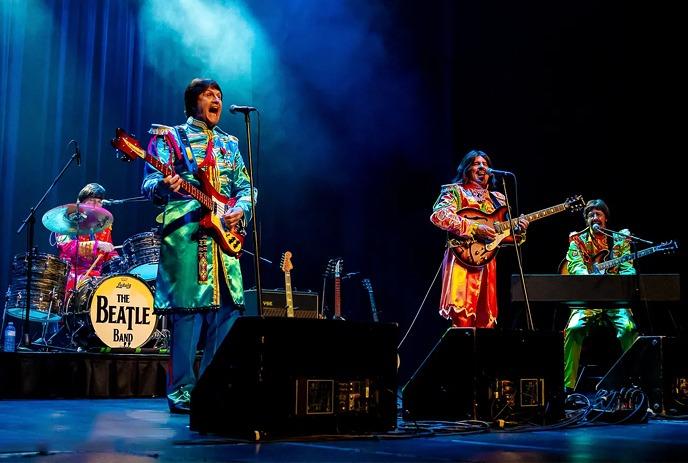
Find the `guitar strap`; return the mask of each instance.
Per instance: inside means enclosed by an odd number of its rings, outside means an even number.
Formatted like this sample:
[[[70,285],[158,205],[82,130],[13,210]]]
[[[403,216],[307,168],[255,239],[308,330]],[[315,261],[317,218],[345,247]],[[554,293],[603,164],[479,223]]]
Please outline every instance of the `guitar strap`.
[[[191,149],[191,145],[186,132],[183,127],[179,126],[174,127],[180,141],[180,149],[182,152],[183,156],[187,170],[193,174],[196,174],[198,171],[198,166],[196,162],[195,158]]]
[[[200,227],[198,231],[194,236],[197,240],[198,245],[197,250],[197,261],[198,283],[203,284],[208,284],[208,260],[207,256],[208,250],[208,234]],[[182,126],[175,126],[174,128],[180,141],[180,149],[183,153],[183,157],[187,170],[193,174],[197,174],[199,169],[192,151],[190,142],[187,134]]]
[[[500,203],[493,191],[489,191],[489,196],[493,206],[495,210],[496,210],[503,206],[504,205]]]

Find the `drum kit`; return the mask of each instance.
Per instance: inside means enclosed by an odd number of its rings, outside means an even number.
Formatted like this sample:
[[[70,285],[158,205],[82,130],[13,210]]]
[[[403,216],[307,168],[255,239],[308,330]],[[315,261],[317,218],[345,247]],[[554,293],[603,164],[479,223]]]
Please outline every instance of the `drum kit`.
[[[40,337],[31,344],[61,350],[76,350],[118,348],[137,348],[149,346],[160,349],[167,348],[169,337],[165,319],[153,313],[155,283],[159,259],[160,237],[155,231],[135,234],[114,248],[121,249],[121,255],[110,259],[102,264],[100,276],[85,277],[70,289],[66,289],[71,272],[71,263],[54,255],[32,251],[30,273],[27,253],[17,254],[12,258],[9,287],[6,294],[5,316],[23,319],[26,315],[27,275],[31,274],[30,288],[31,300],[28,321],[41,323]],[[51,209],[43,215],[42,222],[48,230],[61,235],[95,234],[107,228],[113,221],[112,214],[104,208],[82,204],[67,204]]]

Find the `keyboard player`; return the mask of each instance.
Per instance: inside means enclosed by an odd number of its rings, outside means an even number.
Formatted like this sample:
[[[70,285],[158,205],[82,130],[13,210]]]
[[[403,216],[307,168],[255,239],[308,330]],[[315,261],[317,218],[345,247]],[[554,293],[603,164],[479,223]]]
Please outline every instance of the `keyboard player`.
[[[597,199],[587,202],[583,212],[586,228],[578,232],[572,232],[569,237],[569,245],[562,273],[574,275],[593,274],[593,264],[619,257],[631,252],[630,243],[628,230],[623,230],[610,236],[603,234],[601,229],[606,229],[609,216],[609,208],[603,200]],[[606,321],[613,327],[624,352],[629,349],[637,337],[637,329],[630,310],[626,308],[608,309],[593,309],[582,307],[572,309],[564,334],[564,377],[566,391],[574,390],[578,373],[581,348],[584,340],[593,325]],[[631,259],[614,267],[607,269],[605,273],[614,274],[636,274]]]

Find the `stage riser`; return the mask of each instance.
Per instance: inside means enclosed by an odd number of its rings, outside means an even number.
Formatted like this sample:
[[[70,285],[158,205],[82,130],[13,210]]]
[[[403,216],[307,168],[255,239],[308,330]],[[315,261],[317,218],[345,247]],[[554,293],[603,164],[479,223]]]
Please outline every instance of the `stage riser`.
[[[168,356],[164,355],[135,354],[129,355],[114,354],[52,353],[0,353],[0,398],[128,398],[165,396],[165,391]]]

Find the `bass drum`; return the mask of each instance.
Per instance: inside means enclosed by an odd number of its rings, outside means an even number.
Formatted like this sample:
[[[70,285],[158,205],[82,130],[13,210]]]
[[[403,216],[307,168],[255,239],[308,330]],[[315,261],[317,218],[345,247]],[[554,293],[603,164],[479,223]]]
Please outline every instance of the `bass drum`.
[[[153,314],[154,297],[150,288],[140,277],[129,275],[113,275],[109,277],[88,279],[78,290],[71,293],[67,305],[69,311],[64,317],[66,325],[74,345],[84,348],[100,347],[121,348],[140,348],[152,337],[157,325],[157,315]]]

